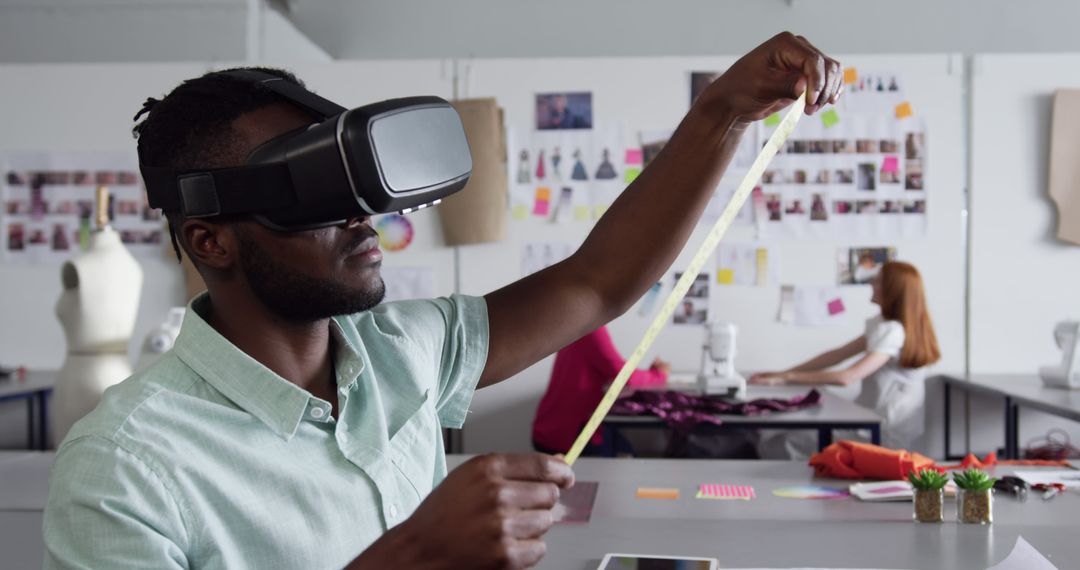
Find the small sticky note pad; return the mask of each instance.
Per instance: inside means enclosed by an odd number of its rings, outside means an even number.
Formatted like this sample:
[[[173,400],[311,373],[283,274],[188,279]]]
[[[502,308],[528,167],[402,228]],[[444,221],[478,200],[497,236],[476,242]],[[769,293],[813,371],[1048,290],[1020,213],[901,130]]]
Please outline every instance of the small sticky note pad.
[[[528,214],[528,208],[524,205],[519,205],[513,206],[511,215],[513,219],[518,220],[523,220],[527,218]]]
[[[779,125],[781,121],[780,113],[774,113],[764,119],[764,125],[770,127]]]
[[[550,188],[545,187],[541,187],[536,190],[534,207],[532,213],[537,216],[548,216],[550,211],[550,198],[551,192]]]
[[[734,283],[734,270],[729,268],[724,269],[719,269],[717,276],[719,284],[726,285],[730,285]]]
[[[853,67],[844,69],[844,84],[854,84],[858,79],[858,73],[856,68]]]
[[[546,201],[550,200],[551,194],[550,188],[544,187],[540,187],[536,189],[536,194],[535,196],[537,201],[541,200]]]
[[[823,124],[825,128],[829,128],[834,126],[840,122],[840,118],[836,110],[831,108],[822,113],[821,118]]]
[[[701,499],[742,500],[750,500],[755,498],[755,492],[753,487],[748,485],[705,484],[701,484],[698,491],[696,498]]]
[[[641,173],[641,168],[637,167],[628,167],[624,169],[624,182],[629,183],[633,182]]]
[[[830,316],[836,315],[845,312],[845,307],[843,302],[841,298],[836,298],[828,303],[827,308]]]
[[[896,106],[895,110],[896,118],[898,119],[902,119],[910,117],[914,115],[913,108],[909,102],[904,102]]]
[[[638,148],[632,148],[625,151],[625,156],[624,163],[627,165],[639,165],[643,164],[643,157],[642,150]]]
[[[580,205],[574,207],[573,212],[573,216],[576,221],[584,221],[588,220],[589,216],[589,207],[587,206]]]
[[[607,210],[609,206],[603,205],[598,205],[593,207],[593,218],[596,220],[600,219]]]
[[[675,488],[661,488],[639,487],[634,495],[640,499],[652,499],[675,500],[679,499],[679,489]]]
[[[884,172],[890,173],[899,171],[899,166],[898,157],[894,156],[885,156],[882,166],[881,171]]]

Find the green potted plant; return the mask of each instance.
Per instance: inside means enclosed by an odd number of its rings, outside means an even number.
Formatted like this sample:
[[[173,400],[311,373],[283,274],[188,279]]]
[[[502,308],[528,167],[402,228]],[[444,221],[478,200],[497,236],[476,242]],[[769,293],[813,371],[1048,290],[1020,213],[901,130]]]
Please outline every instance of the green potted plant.
[[[914,512],[913,517],[915,521],[925,523],[939,523],[944,521],[943,505],[944,499],[944,488],[948,480],[944,474],[934,469],[923,469],[917,472],[913,471],[909,472],[907,477],[914,490]]]
[[[975,524],[992,524],[992,487],[997,480],[979,469],[971,468],[959,473],[954,473],[953,478],[958,488],[958,521],[962,523]]]

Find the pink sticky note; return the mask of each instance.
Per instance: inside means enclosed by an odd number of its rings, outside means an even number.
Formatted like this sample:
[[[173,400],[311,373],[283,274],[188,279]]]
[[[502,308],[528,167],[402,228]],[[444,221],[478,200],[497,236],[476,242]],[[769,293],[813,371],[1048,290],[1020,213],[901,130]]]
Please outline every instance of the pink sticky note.
[[[827,307],[830,317],[844,312],[845,308],[842,299],[838,298],[828,303]]]
[[[534,204],[533,212],[532,213],[537,216],[548,216],[550,209],[550,200],[545,200],[537,199]]]
[[[624,162],[628,165],[639,165],[643,163],[643,159],[642,150],[638,148],[633,148],[625,150],[625,158]]]
[[[899,171],[898,157],[894,156],[885,156],[881,170],[883,172],[895,173]]]

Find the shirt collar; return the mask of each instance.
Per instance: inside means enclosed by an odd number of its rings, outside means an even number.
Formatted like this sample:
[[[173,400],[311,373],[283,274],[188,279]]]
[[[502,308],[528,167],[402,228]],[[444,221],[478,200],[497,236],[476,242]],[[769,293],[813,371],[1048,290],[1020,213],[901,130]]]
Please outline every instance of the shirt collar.
[[[289,440],[296,432],[302,420],[326,421],[330,419],[329,404],[280,376],[235,346],[206,322],[202,315],[208,313],[210,298],[204,292],[189,303],[179,334],[173,348],[175,354],[196,373],[235,404],[263,422],[282,438]],[[357,349],[342,333],[340,324],[334,319],[330,329],[336,345],[335,359],[337,383],[342,387],[351,386],[364,367],[364,362]]]

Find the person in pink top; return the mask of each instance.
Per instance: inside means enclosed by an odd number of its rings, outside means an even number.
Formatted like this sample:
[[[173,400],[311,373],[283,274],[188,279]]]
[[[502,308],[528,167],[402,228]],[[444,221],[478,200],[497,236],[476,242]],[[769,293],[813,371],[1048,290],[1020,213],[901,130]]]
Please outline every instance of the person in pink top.
[[[553,454],[566,453],[603,397],[605,391],[626,362],[614,345],[607,329],[602,326],[562,349],[557,353],[549,385],[539,405],[533,425],[532,436],[533,445],[537,451]],[[630,455],[633,451],[628,441],[616,430],[608,426],[600,426],[582,455],[613,457],[619,455]],[[669,364],[657,357],[648,370],[635,370],[627,383],[632,387],[665,385],[670,369]]]

